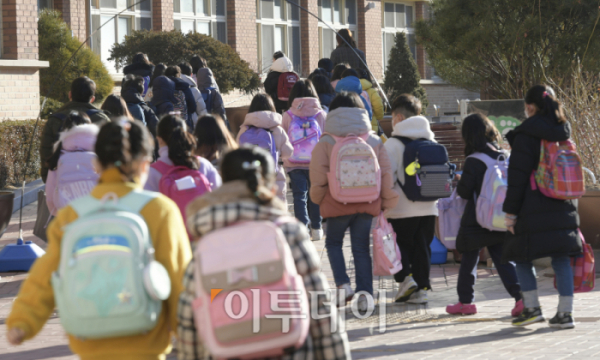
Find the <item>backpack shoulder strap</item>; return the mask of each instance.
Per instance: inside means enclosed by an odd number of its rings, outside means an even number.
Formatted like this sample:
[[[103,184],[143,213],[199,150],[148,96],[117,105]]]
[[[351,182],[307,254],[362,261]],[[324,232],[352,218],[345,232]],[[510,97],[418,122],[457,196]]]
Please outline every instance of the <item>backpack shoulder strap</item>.
[[[392,136],[392,138],[394,138],[402,142],[405,146],[410,143],[414,141],[414,140],[407,137],[397,136]]]
[[[91,117],[101,112],[101,110],[99,109],[89,109],[91,110],[87,110],[86,113],[89,117]]]
[[[138,213],[144,208],[146,204],[160,195],[159,193],[135,189],[123,197],[119,199],[114,195],[118,204],[125,207],[131,211],[131,212]],[[111,201],[111,193],[106,193],[107,200],[100,200],[90,195],[85,196],[75,200],[69,204],[78,215],[79,219],[80,218],[90,213],[95,211],[103,205],[105,201]]]
[[[147,191],[143,190],[135,189],[123,197],[118,200],[122,203],[133,212],[139,214],[142,209],[151,201],[158,197],[160,194],[156,192]]]
[[[151,167],[158,171],[161,175],[164,175],[171,167],[171,166],[162,161],[159,160],[157,161],[151,165]]]

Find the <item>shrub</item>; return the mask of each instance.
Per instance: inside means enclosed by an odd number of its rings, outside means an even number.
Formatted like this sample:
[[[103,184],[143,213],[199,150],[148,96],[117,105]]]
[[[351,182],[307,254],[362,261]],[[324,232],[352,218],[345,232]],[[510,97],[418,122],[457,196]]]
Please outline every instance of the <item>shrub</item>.
[[[51,98],[47,98],[46,103],[42,111],[41,116],[42,119],[47,119],[49,115],[53,113],[64,105],[63,103],[57,100]],[[43,103],[45,98],[42,95],[40,98],[40,107]]]
[[[389,62],[385,73],[384,88],[391,102],[396,97],[402,94],[411,94],[420,99],[422,103],[423,112],[427,109],[428,103],[425,89],[420,84],[420,76],[417,65],[411,52],[405,34],[400,32],[395,35],[395,45],[391,50],[389,57]]]
[[[134,55],[139,52],[145,53],[154,64],[163,63],[167,65],[176,65],[183,61],[189,61],[193,54],[197,54],[205,58],[214,75],[222,93],[227,93],[235,88],[248,92],[256,91],[260,85],[258,74],[252,70],[247,62],[241,59],[238,53],[229,46],[211,37],[196,33],[182,34],[178,29],[169,32],[140,30],[142,31],[134,31],[131,36],[126,36],[125,41],[120,44],[115,44],[111,50],[111,60],[115,60],[117,68],[121,68],[130,63]]]
[[[39,150],[41,139],[41,133],[44,126],[44,121],[41,121],[38,125],[31,152],[29,164],[26,164],[28,149],[35,123],[35,120],[14,121],[14,120],[0,121],[0,154],[0,189],[9,186],[19,186],[23,180],[30,181],[39,178],[39,174],[41,165]]]
[[[76,38],[72,36],[71,31],[62,19],[60,12],[52,10],[44,10],[40,13],[38,23],[39,45],[39,54],[40,60],[46,60],[50,61],[50,67],[40,69],[40,92],[42,96],[46,96],[52,87],[52,92],[49,97],[64,103],[69,101],[68,96],[72,80],[81,76],[87,76],[96,82],[96,99],[99,103],[107,96],[112,94],[114,83],[99,56],[92,51],[88,46],[83,46],[67,66],[60,78],[56,77],[64,65],[77,49],[81,46],[81,42]]]

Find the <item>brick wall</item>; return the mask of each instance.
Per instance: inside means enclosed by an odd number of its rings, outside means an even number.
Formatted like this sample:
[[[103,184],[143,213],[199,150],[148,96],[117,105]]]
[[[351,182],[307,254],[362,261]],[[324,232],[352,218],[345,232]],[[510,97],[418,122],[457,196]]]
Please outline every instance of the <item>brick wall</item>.
[[[258,47],[256,17],[256,1],[252,0],[227,0],[227,41],[230,46],[237,51],[241,58],[249,63],[251,68],[258,71]]]
[[[78,38],[82,42],[86,40],[87,36],[87,21],[88,17],[85,5],[90,3],[85,0],[54,0],[54,9],[60,11],[64,20],[72,31],[74,36]]]
[[[422,86],[426,89],[429,106],[427,109],[427,114],[431,116],[436,115],[433,106],[434,104],[441,108],[439,113],[442,115],[447,112],[459,112],[459,105],[456,100],[466,100],[464,99],[474,100],[480,98],[480,94],[476,93],[447,84],[425,84]]]
[[[319,41],[318,20],[308,14],[304,11],[300,11],[301,42],[302,62],[302,68],[303,76],[308,76],[312,70],[313,70],[318,66],[319,54]],[[318,14],[318,4],[317,0],[300,0],[300,5],[315,14]]]
[[[358,41],[358,46],[365,54],[368,66],[372,73],[379,78],[383,72],[383,55],[382,32],[381,26],[382,22],[381,16],[382,12],[381,4],[381,0],[357,0],[358,32],[359,32]],[[376,7],[366,10],[367,3],[374,3]]]
[[[173,10],[173,0],[153,0],[152,3],[153,30],[161,31],[170,31],[174,29]],[[226,1],[224,0],[217,0],[220,1]]]
[[[20,59],[37,60],[39,53],[38,48],[37,9],[37,0],[2,0],[3,49],[3,59]]]
[[[0,120],[7,119],[36,119],[40,109],[39,88],[39,70],[36,68],[18,68],[0,68]]]

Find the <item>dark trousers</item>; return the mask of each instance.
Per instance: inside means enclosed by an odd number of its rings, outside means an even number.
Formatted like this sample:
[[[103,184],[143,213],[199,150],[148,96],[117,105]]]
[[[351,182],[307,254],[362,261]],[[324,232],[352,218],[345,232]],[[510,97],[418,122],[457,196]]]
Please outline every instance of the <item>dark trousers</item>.
[[[431,251],[430,246],[434,236],[435,220],[435,216],[424,216],[420,217],[415,217],[399,219],[388,219],[392,226],[396,235],[398,245],[401,253],[403,269],[393,276],[398,283],[404,281],[407,276],[411,275],[420,289],[431,289],[430,281],[429,277],[430,273]]]
[[[463,252],[460,266],[457,286],[457,290],[460,302],[464,304],[471,304],[474,300],[474,286],[475,282],[480,249],[467,252]],[[493,246],[489,246],[488,250],[497,270],[503,284],[509,294],[518,302],[521,298],[521,289],[518,280],[514,264],[510,263],[502,264],[501,260],[503,244],[498,244]]]

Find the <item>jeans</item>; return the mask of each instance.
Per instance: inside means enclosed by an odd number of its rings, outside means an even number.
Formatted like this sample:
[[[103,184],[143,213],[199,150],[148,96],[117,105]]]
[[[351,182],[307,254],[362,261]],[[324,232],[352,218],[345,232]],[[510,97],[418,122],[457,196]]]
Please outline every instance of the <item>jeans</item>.
[[[479,255],[480,249],[462,253],[462,258],[460,266],[457,286],[457,290],[460,302],[464,304],[471,304],[474,300],[474,286],[476,278],[477,266],[479,259]],[[493,246],[489,246],[488,250],[505,288],[510,295],[517,301],[521,300],[521,289],[519,285],[514,264],[510,263],[502,264],[501,260],[503,244],[498,244]]]
[[[373,289],[372,261],[370,254],[370,231],[373,216],[368,214],[357,214],[328,218],[325,243],[336,286],[351,283],[347,274],[344,257],[342,249],[343,241],[346,229],[350,228],[351,248],[354,259],[356,287],[356,292],[365,291],[372,295]]]
[[[394,230],[397,236],[397,241],[401,254],[401,261],[404,268],[393,276],[397,282],[403,282],[407,276],[412,275],[420,290],[421,289],[431,289],[430,280],[431,251],[430,246],[433,240],[436,216],[423,216],[397,219],[388,219]]]
[[[566,255],[561,256],[552,256],[552,267],[556,275],[556,282],[558,291],[560,296],[573,296],[574,290],[573,274],[571,264],[570,257]],[[537,290],[537,285],[535,269],[531,262],[516,263],[516,270],[520,285],[523,292]]]
[[[309,172],[308,170],[296,169],[289,172],[288,174],[290,178],[294,204],[294,214],[297,219],[308,227],[314,229],[321,229],[321,219],[319,206],[310,200],[309,191],[310,187]]]

